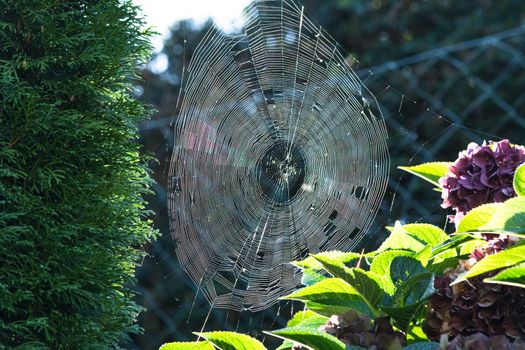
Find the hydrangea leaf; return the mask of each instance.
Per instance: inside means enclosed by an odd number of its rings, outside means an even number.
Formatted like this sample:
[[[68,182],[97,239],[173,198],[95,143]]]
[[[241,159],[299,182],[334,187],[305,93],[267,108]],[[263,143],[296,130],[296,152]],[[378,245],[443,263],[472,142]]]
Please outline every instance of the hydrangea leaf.
[[[428,272],[422,273],[409,278],[409,279],[397,288],[393,298],[394,305],[404,306],[418,303],[421,301],[427,299],[435,291],[433,286],[434,284],[434,277],[433,273]]]
[[[391,232],[390,236],[384,241],[378,249],[375,254],[390,250],[402,250],[420,253],[419,258],[426,266],[426,263],[430,257],[431,248],[447,240],[449,237],[443,230],[436,226],[429,224],[409,224],[403,225],[397,220],[393,228],[387,227]]]
[[[420,303],[410,305],[393,307],[381,307],[381,311],[390,316],[395,326],[402,331],[406,331],[415,315],[417,315],[420,309],[424,303],[424,301],[418,302]]]
[[[459,223],[456,232],[473,232],[478,230],[478,228],[488,223],[492,217],[496,212],[504,203],[487,203],[479,206],[469,211],[463,218]]]
[[[481,239],[469,233],[460,233],[451,237],[444,242],[433,248],[432,253],[432,258],[442,253],[451,249],[455,250],[468,242],[473,241],[482,241]]]
[[[302,285],[309,286],[314,284],[325,278],[327,274],[324,269],[321,263],[313,257],[309,255],[306,259],[298,261],[294,261],[292,264],[302,269]],[[352,264],[356,264],[360,259],[360,254],[352,252],[328,251],[330,252],[326,252],[318,253],[318,255],[343,262],[347,265]]]
[[[413,257],[417,260],[421,262],[421,263],[424,267],[427,266],[428,263],[432,255],[432,246],[430,245],[428,245],[420,251],[414,254]]]
[[[317,327],[325,324],[328,319],[329,318],[315,313],[310,310],[300,311],[295,313],[293,317],[288,321],[287,326],[288,327],[296,326],[300,326]]]
[[[484,279],[484,282],[491,283],[496,283],[525,288],[525,263],[521,263],[521,264],[511,267],[500,272],[496,275],[491,278]]]
[[[441,187],[438,180],[446,174],[449,170],[449,166],[454,163],[448,162],[430,162],[414,166],[403,166],[397,167],[400,169],[415,175],[431,183],[436,186]]]
[[[321,315],[330,317],[334,314],[341,314],[353,310],[363,313],[374,318],[374,314],[353,287],[341,279],[337,278],[327,278],[315,284],[301,289],[289,295],[282,298],[282,299],[303,301],[307,308]]]
[[[486,242],[483,238],[477,238],[477,239],[465,242],[458,247],[458,256],[462,258],[466,258],[465,254],[466,255],[470,255],[474,249],[483,245],[487,243]]]
[[[439,244],[448,239],[448,235],[440,228],[434,225],[424,223],[419,224],[406,224],[401,227],[411,236],[429,245],[434,246]]]
[[[412,324],[410,328],[408,329],[406,334],[408,343],[411,343],[424,342],[428,339],[421,326]]]
[[[326,278],[327,278],[324,274],[324,270],[318,270],[310,268],[306,268],[302,270],[302,276],[301,283],[306,286],[310,286]]]
[[[405,257],[397,257],[393,262],[390,274],[396,286],[395,294],[390,299],[390,305],[381,308],[381,310],[391,316],[396,326],[404,331],[406,331],[411,321],[418,311],[420,307],[424,302],[434,291],[433,287],[434,275],[423,268],[417,260]]]
[[[287,340],[296,342],[315,350],[345,350],[346,348],[344,343],[335,337],[316,328],[302,327],[288,327],[286,328],[265,333]]]
[[[318,328],[326,323],[329,318],[324,316],[319,315],[315,313],[310,310],[303,310],[295,313],[293,317],[287,322],[287,327],[301,327]],[[284,340],[283,343],[275,350],[284,350],[289,349],[293,347],[293,342],[289,340]]]
[[[515,191],[518,196],[525,196],[525,164],[521,164],[516,170],[513,180],[513,186]]]
[[[390,277],[396,287],[398,287],[403,283],[416,276],[421,274],[425,274],[429,272],[417,259],[407,256],[396,256],[392,261],[390,265]]]
[[[293,261],[292,264],[293,265],[299,268],[304,269],[309,269],[320,270],[322,269],[322,265],[315,259],[311,256],[308,256],[308,257],[302,260]]]
[[[459,262],[459,257],[457,253],[453,248],[435,256],[426,267],[430,271],[436,274],[443,274],[444,271],[449,268],[454,268],[458,266]]]
[[[208,341],[200,341],[196,342],[175,342],[163,344],[159,349],[160,350],[214,350],[214,346]]]
[[[510,267],[525,261],[525,245],[518,245],[499,252],[495,254],[486,256],[481,260],[474,264],[472,268],[460,276],[450,284],[453,285],[464,281],[467,279],[487,272],[506,267]]]
[[[384,280],[385,284],[383,287],[387,293],[393,295],[395,290],[395,286],[394,282],[390,277],[390,267],[394,259],[401,256],[412,256],[414,253],[408,251],[398,250],[388,250],[377,255],[373,260],[371,265],[370,270],[381,276],[385,276]]]
[[[498,207],[496,212],[487,223],[478,228],[479,231],[502,232],[525,233],[525,197],[516,197],[508,200]]]
[[[247,335],[233,332],[221,331],[212,332],[196,333],[195,334],[209,341],[218,348],[222,350],[266,350],[263,344],[259,341]]]
[[[484,239],[466,233],[464,234],[459,234],[453,237],[454,239],[449,240],[443,245],[438,245],[439,250],[435,249],[432,253],[432,257],[430,263],[425,266],[430,271],[437,274],[441,274],[448,268],[454,268],[458,266],[460,259],[466,259],[474,249],[486,243]],[[440,248],[446,248],[444,250]]]
[[[414,252],[418,252],[426,246],[426,243],[407,233],[407,231],[403,229],[403,225],[397,220],[391,233],[387,239],[383,242],[376,252],[382,252],[388,250],[406,250]]]
[[[326,252],[318,253],[317,256],[321,256],[341,261],[346,264],[350,264],[352,261],[356,261],[360,259],[360,254],[353,252],[330,251]],[[312,256],[308,256],[305,260],[295,261],[292,264],[300,268],[310,268],[320,270],[323,268],[322,264],[316,259]]]
[[[371,310],[374,310],[376,306],[383,298],[386,292],[383,287],[384,284],[382,276],[372,271],[366,271],[360,268],[347,268],[344,263],[336,259],[318,254],[313,256],[323,265],[324,269],[334,276],[342,279],[353,287],[361,296],[368,305]]]
[[[292,341],[288,340],[283,340],[282,344],[274,350],[286,350],[291,349],[294,345],[294,343]]]

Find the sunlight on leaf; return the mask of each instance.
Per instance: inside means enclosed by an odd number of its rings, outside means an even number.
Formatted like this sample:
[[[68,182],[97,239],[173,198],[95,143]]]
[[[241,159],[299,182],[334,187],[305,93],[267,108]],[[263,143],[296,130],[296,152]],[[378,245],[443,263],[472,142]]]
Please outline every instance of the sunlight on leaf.
[[[525,164],[521,164],[517,169],[514,176],[513,182],[513,186],[515,191],[518,196],[525,196]]]
[[[247,335],[233,332],[219,331],[214,332],[196,333],[195,334],[207,340],[217,347],[222,350],[266,350],[263,344],[259,341]]]
[[[385,283],[384,287],[388,294],[393,294],[395,290],[395,283],[391,278],[390,272],[390,268],[393,260],[399,257],[404,256],[411,257],[414,253],[406,251],[398,250],[390,250],[381,253],[375,257],[371,265],[370,270],[380,275],[385,277]]]
[[[330,317],[334,314],[342,314],[352,310],[356,310],[369,316],[374,317],[373,313],[352,286],[341,279],[337,278],[327,278],[311,286],[306,287],[280,299],[301,301],[306,304],[307,308],[321,315]]]
[[[287,322],[287,327],[305,327],[312,328],[316,329],[323,325],[327,322],[329,318],[315,313],[310,310],[306,310],[295,313],[294,316]],[[293,347],[293,342],[289,340],[285,340],[276,350],[282,350],[289,349]]]
[[[463,218],[459,223],[456,232],[473,232],[478,230],[478,228],[488,223],[492,217],[496,212],[504,203],[487,203],[479,206],[469,211]]]
[[[208,341],[201,341],[197,342],[177,342],[167,343],[163,345],[158,349],[160,350],[214,350],[214,348],[212,344]]]
[[[472,234],[468,233],[460,233],[453,236],[446,241],[433,248],[432,253],[432,258],[447,251],[451,249],[455,250],[459,248],[468,242],[473,241],[478,241],[480,244],[486,241]]]
[[[346,345],[335,337],[315,328],[301,327],[289,327],[282,329],[265,333],[285,339],[297,342],[316,350],[346,350]]]
[[[360,268],[348,268],[341,261],[320,255],[314,255],[315,258],[323,265],[324,269],[334,276],[342,279],[354,288],[368,305],[371,310],[374,310],[376,306],[384,296],[385,290],[383,290],[383,277],[372,271],[366,271]]]
[[[436,186],[441,187],[438,180],[445,175],[448,171],[449,166],[454,163],[448,162],[430,162],[414,166],[399,166],[398,168],[405,171],[415,175],[431,183]]]
[[[410,235],[403,229],[403,225],[398,221],[396,221],[395,225],[390,235],[381,245],[377,250],[378,253],[383,251],[390,250],[406,250],[414,252],[418,252],[426,246],[426,243]]]
[[[525,261],[525,245],[521,245],[519,246],[515,246],[492,255],[488,255],[478,262],[466,273],[457,278],[451,285],[453,285],[464,281],[469,278],[497,269],[512,266]]]
[[[483,225],[478,228],[479,231],[504,232],[525,233],[525,197],[516,197],[508,200],[498,207],[496,212],[492,217],[489,222]]]
[[[429,245],[434,246],[448,239],[448,235],[440,228],[434,225],[423,223],[419,223],[415,224],[406,224],[401,227],[411,236]]]
[[[493,277],[485,279],[484,282],[489,283],[496,283],[508,285],[518,287],[525,288],[525,263],[521,263],[521,264],[511,267],[502,271]]]

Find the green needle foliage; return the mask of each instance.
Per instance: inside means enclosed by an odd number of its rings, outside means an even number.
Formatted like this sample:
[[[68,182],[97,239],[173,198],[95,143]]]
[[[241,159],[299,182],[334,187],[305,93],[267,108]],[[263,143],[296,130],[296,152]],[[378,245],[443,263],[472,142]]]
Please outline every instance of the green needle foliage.
[[[149,116],[149,111],[130,96],[136,66],[145,60],[149,52],[148,32],[142,30],[142,19],[130,0],[0,0],[0,348],[104,349],[115,347],[128,333],[140,330],[133,324],[141,308],[133,301],[134,293],[129,289],[134,280],[134,270],[143,254],[141,247],[156,235],[148,220],[142,195],[147,192],[150,181],[145,158],[139,155],[137,124]]]

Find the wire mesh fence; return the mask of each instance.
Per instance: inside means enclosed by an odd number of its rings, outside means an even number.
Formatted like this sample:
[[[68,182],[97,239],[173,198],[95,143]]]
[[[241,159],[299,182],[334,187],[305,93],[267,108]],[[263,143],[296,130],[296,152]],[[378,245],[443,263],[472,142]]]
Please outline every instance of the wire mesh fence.
[[[391,199],[387,199],[386,207],[382,214],[387,216],[386,222],[398,218],[408,221],[421,220],[437,223],[443,218],[443,211],[439,210],[439,195],[429,196],[428,186],[416,178],[403,175],[396,167],[400,165],[418,164],[423,162],[454,159],[458,151],[466,148],[469,141],[481,143],[485,140],[507,138],[516,143],[523,143],[525,127],[525,76],[523,55],[524,51],[523,35],[525,27],[521,26],[500,33],[436,49],[371,68],[360,70],[359,74],[376,94],[389,129],[389,149],[392,159],[392,168],[389,193]]]
[[[390,181],[386,196],[374,225],[363,245],[370,249],[386,236],[383,226],[392,224],[397,219],[407,222],[422,221],[444,225],[447,213],[441,208],[439,194],[431,192],[431,187],[416,178],[402,174],[396,166],[441,160],[451,160],[472,141],[480,143],[484,140],[508,138],[512,143],[525,143],[525,42],[524,37],[525,25],[502,32],[444,47],[357,71],[364,83],[376,96],[389,130],[389,150],[392,161]],[[198,296],[199,291],[181,269],[174,253],[174,243],[169,233],[166,204],[166,177],[165,165],[173,145],[173,135],[170,123],[173,117],[160,112],[157,117],[141,126],[141,140],[147,150],[154,152],[159,164],[154,167],[155,194],[150,197],[151,209],[155,211],[154,223],[164,235],[149,247],[150,256],[144,260],[137,272],[139,283],[136,287],[139,301],[147,310],[141,314],[139,322],[144,329],[144,334],[136,337],[125,347],[139,349],[155,349],[167,341],[191,339],[191,331],[198,331],[206,323],[207,329],[244,330],[260,336],[260,330],[283,325],[290,316],[293,305],[287,303],[254,315],[241,315],[219,310],[211,310],[205,298]]]

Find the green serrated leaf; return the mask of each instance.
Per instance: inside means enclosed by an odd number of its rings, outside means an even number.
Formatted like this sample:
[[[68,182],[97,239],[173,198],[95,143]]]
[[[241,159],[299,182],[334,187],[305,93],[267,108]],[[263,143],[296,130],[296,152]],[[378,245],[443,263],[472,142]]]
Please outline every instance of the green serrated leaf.
[[[287,327],[299,327],[318,328],[326,323],[329,318],[315,313],[310,310],[303,310],[295,313],[293,317],[287,322]],[[283,343],[275,350],[284,350],[289,349],[293,347],[293,342],[289,340],[284,340]]]
[[[207,340],[217,347],[222,350],[266,350],[263,344],[259,341],[247,335],[233,332],[221,331],[215,331],[215,332],[193,333]]]
[[[486,242],[485,240],[481,238],[478,239],[470,241],[464,243],[458,247],[458,255],[464,259],[466,259],[466,255],[470,255],[474,249],[487,243]]]
[[[401,227],[411,236],[429,245],[434,246],[439,244],[443,242],[448,239],[448,235],[440,228],[434,225],[423,223],[419,224],[406,224]]]
[[[459,223],[456,232],[474,232],[478,230],[478,228],[488,223],[499,207],[500,208],[504,203],[487,203],[479,206],[469,211]]]
[[[481,242],[485,241],[469,233],[459,233],[449,238],[449,239],[444,242],[433,248],[432,253],[432,258],[450,249],[456,249],[467,242],[475,240]]]
[[[283,343],[278,347],[274,350],[286,350],[291,349],[294,345],[294,343],[292,341],[288,340],[283,340]]]
[[[324,252],[318,253],[312,256],[316,260],[320,263],[319,259],[324,259],[327,261],[336,261],[347,267],[353,267],[357,265],[357,264],[362,258],[361,254],[353,252],[348,252],[333,251],[329,252]],[[324,269],[326,267],[321,263]]]
[[[309,255],[306,259],[295,261],[292,262],[293,265],[302,269],[306,269],[321,270],[322,266],[317,260],[310,256]]]
[[[445,242],[445,246],[451,247],[436,254],[432,252],[430,263],[425,267],[430,271],[436,274],[442,274],[447,269],[457,267],[460,259],[467,259],[471,252],[476,248],[486,243],[487,242],[483,239],[468,235],[463,237],[458,235],[458,238],[455,242],[454,240]],[[471,237],[472,239],[468,238],[467,241],[466,237]]]
[[[407,330],[412,320],[419,310],[424,304],[424,301],[422,301],[416,304],[415,304],[398,307],[381,307],[381,310],[392,318],[394,325],[399,329],[403,331]]]
[[[384,275],[390,277],[390,282],[394,287],[395,293],[380,309],[390,315],[398,328],[405,330],[414,316],[423,300],[427,298],[433,291],[433,274],[427,270],[422,266],[421,262],[406,254],[402,255],[396,255],[394,251],[385,252],[378,262],[373,261],[371,269],[379,272],[383,271]]]
[[[453,285],[464,281],[467,279],[487,272],[506,267],[510,267],[525,261],[525,245],[518,245],[499,252],[495,254],[487,256],[473,265],[473,267],[464,274],[460,276],[450,284]]]
[[[521,264],[511,267],[500,272],[496,275],[490,278],[484,279],[484,282],[489,283],[495,283],[518,287],[525,288],[525,263],[521,263]]]
[[[345,264],[349,264],[353,261],[359,260],[360,254],[353,252],[330,251],[326,252],[318,253],[317,255],[332,259],[338,260],[344,262]],[[309,268],[317,270],[321,270],[322,266],[319,261],[312,256],[308,256],[305,260],[295,261],[292,264],[300,268]]]
[[[425,274],[429,272],[417,259],[407,256],[396,256],[392,261],[390,265],[390,277],[396,287],[400,286],[401,284],[414,277],[421,274]]]
[[[159,349],[160,350],[214,350],[214,348],[212,344],[208,341],[200,341],[198,342],[175,342],[163,344]]]
[[[302,276],[301,283],[306,286],[309,286],[314,284],[326,278],[327,278],[324,274],[324,270],[317,270],[310,268],[306,268],[301,271],[302,272]]]
[[[443,177],[449,170],[449,166],[454,163],[448,162],[431,162],[413,166],[401,166],[397,168],[406,171],[415,175],[431,183],[436,186],[440,187],[439,178]]]
[[[335,337],[328,334],[315,328],[301,327],[289,327],[271,332],[264,332],[270,335],[300,343],[301,344],[315,350],[345,350],[346,348],[345,344]]]
[[[294,345],[294,343],[292,341],[288,340],[283,340],[283,343],[278,347],[274,350],[286,350],[291,349]]]
[[[525,196],[525,164],[521,164],[516,170],[513,181],[513,186],[515,191],[518,196]]]
[[[434,256],[433,257],[429,264],[425,267],[430,271],[436,274],[441,274],[448,268],[453,268],[458,266],[460,257],[459,256],[456,249],[448,249],[441,253]]]
[[[428,342],[428,339],[421,326],[417,325],[411,325],[407,332],[407,340],[409,344],[420,342]]]
[[[331,257],[324,256],[320,254],[317,254],[313,256],[322,264],[324,269],[334,276],[342,279],[353,287],[356,292],[361,296],[364,302],[368,305],[369,309],[376,313],[375,309],[377,304],[383,299],[385,291],[382,287],[383,285],[382,276],[379,275],[372,271],[366,271],[360,268],[349,268],[344,265],[344,263]]]
[[[421,262],[421,263],[424,267],[427,266],[428,262],[430,259],[432,255],[432,247],[431,245],[427,245],[427,246],[418,252],[413,255],[413,257],[417,260]]]
[[[412,252],[400,250],[389,250],[381,253],[374,258],[371,264],[370,271],[374,272],[381,276],[385,276],[384,281],[384,288],[387,294],[393,295],[395,291],[395,285],[393,281],[390,276],[390,267],[393,261],[396,257],[403,256],[411,257],[415,254]]]
[[[504,232],[525,233],[525,197],[516,197],[508,200],[498,207],[496,213],[491,217],[490,221],[478,228],[479,231]]]
[[[407,231],[403,229],[403,225],[398,221],[396,221],[395,225],[390,235],[381,245],[377,250],[376,253],[382,252],[388,250],[405,250],[414,252],[418,252],[426,246],[425,242],[407,233]]]
[[[334,314],[342,314],[351,310],[355,310],[365,314],[371,317],[376,317],[354,288],[344,281],[338,278],[327,278],[313,285],[301,289],[289,295],[282,298],[283,299],[303,301],[306,304],[307,308],[321,315],[330,317]]]
[[[310,310],[303,310],[305,311],[300,311],[294,314],[294,316],[287,322],[287,327],[299,326],[308,327],[318,327],[326,323],[329,318],[315,313]]]
[[[434,277],[433,273],[428,272],[422,273],[412,276],[406,281],[398,287],[392,299],[394,304],[391,306],[404,306],[418,303],[423,300],[427,299],[430,295],[434,293]]]

